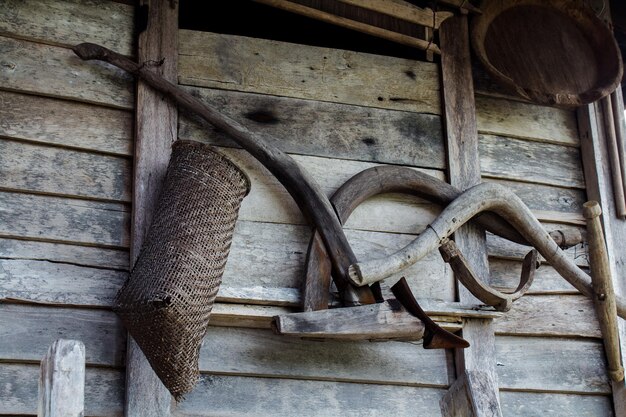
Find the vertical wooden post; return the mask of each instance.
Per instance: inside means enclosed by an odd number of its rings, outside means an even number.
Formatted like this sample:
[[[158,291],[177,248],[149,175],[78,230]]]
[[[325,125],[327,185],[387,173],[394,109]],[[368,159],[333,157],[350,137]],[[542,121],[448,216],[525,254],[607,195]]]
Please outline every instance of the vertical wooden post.
[[[170,156],[172,143],[177,139],[178,108],[142,82],[138,80],[136,101],[133,209],[131,232],[131,267],[135,263],[151,222],[153,212]],[[140,8],[147,9],[147,28],[139,34],[138,45],[138,61],[150,66],[168,81],[176,82],[178,69],[178,0],[140,0]],[[126,399],[125,410],[126,416],[169,416],[172,397],[153,371],[142,352],[129,335],[126,371]]]
[[[84,413],[85,358],[85,347],[81,341],[59,339],[53,343],[41,362],[39,384],[38,417],[82,417]]]
[[[626,221],[622,220],[616,212],[612,183],[612,176],[604,127],[604,117],[600,103],[596,103],[580,107],[578,111],[579,132],[581,143],[581,152],[586,184],[587,198],[599,202],[603,209],[602,222],[613,283],[616,295],[626,295],[626,284],[619,278],[626,276],[626,250],[621,242],[626,234]],[[626,386],[623,380],[622,382],[612,382],[613,403],[616,417],[626,417]],[[618,324],[621,346],[622,363],[626,363],[624,355],[626,351],[626,322],[618,319]],[[623,113],[624,109],[620,88],[613,93],[618,95],[619,112]],[[624,126],[620,123],[618,127],[623,135]]]
[[[481,179],[473,83],[471,65],[467,16],[455,16],[444,21],[439,29],[441,56],[443,101],[447,142],[449,183],[463,190],[480,183]],[[477,398],[469,398],[476,402],[472,416],[501,416],[495,362],[495,335],[491,320],[472,320],[466,322],[462,336],[471,343],[471,347],[457,351],[457,375],[461,376],[467,371],[482,371],[484,380],[481,389],[491,391],[486,397],[487,401],[481,401]],[[485,232],[473,224],[468,224],[455,232],[455,242],[477,274],[483,277],[489,277]],[[458,286],[459,301],[466,304],[479,303],[464,287]],[[452,417],[460,414],[448,414]]]

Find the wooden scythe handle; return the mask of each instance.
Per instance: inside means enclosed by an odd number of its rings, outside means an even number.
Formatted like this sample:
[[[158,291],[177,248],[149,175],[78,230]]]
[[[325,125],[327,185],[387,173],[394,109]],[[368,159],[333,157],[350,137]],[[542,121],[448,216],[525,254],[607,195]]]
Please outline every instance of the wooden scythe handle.
[[[280,150],[270,145],[259,135],[254,133],[243,125],[202,102],[178,86],[167,81],[154,72],[124,56],[101,46],[90,43],[83,43],[73,47],[73,51],[83,60],[99,60],[107,62],[138,77],[155,89],[159,91],[182,107],[196,114],[226,133],[267,168],[281,183],[287,190],[303,212],[319,231],[332,261],[335,283],[346,305],[370,304],[375,302],[373,295],[368,287],[353,287],[347,277],[348,266],[356,262],[356,258],[346,238],[342,228],[328,199],[314,180],[289,156]]]

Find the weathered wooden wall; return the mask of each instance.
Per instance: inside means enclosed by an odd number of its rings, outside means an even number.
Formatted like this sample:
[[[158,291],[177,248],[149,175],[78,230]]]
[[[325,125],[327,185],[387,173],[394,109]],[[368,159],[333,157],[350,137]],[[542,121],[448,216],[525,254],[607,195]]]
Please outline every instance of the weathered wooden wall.
[[[127,274],[131,191],[133,82],[107,65],[80,62],[67,47],[88,39],[132,55],[133,7],[113,2],[90,0],[2,0],[0,17],[0,283],[0,415],[35,414],[38,362],[52,341],[60,337],[83,340],[87,356],[86,415],[117,416],[123,413],[125,332],[108,306]],[[174,415],[365,415],[381,414],[439,416],[438,402],[453,379],[454,365],[444,351],[424,351],[419,344],[395,342],[338,344],[277,338],[266,329],[270,315],[298,305],[303,267],[310,230],[286,191],[256,162],[219,133],[191,117],[181,117],[178,137],[212,143],[242,166],[252,178],[253,187],[242,208],[214,319],[201,354],[202,379],[196,390],[172,411]],[[281,138],[280,146],[308,169],[329,195],[350,176],[377,163],[408,165],[445,179],[445,153],[440,113],[439,70],[437,64],[232,36],[180,31],[180,83],[250,127]],[[505,416],[611,416],[610,387],[604,369],[602,347],[591,304],[579,295],[546,264],[540,270],[530,295],[523,298],[495,326],[501,401]],[[585,195],[575,114],[495,96],[479,82],[476,100],[483,178],[512,188],[550,229],[582,224],[581,208]],[[358,257],[383,256],[409,241],[433,219],[439,209],[420,199],[392,195],[370,200],[356,211],[345,228]],[[405,273],[416,293],[423,298],[454,299],[454,284],[449,270],[435,253]],[[516,285],[524,249],[489,236],[493,282],[505,288]],[[579,247],[567,253],[584,267],[586,261]]]
[[[82,63],[68,47],[83,41],[98,42],[127,54],[133,54],[133,7],[109,1],[75,0],[71,1],[1,0],[0,5],[0,350],[0,415],[34,415],[37,411],[38,363],[54,340],[60,338],[82,340],[86,347],[86,386],[85,411],[87,416],[119,416],[123,415],[125,333],[118,319],[108,308],[111,296],[127,276],[133,140],[133,81],[107,66]]]
[[[203,99],[256,130],[268,132],[281,139],[279,145],[310,170],[328,194],[355,172],[379,163],[408,165],[445,179],[445,153],[440,113],[439,70],[436,64],[233,36],[184,31],[180,31],[179,82]],[[451,359],[406,343],[387,343],[378,351],[375,344],[336,344],[279,340],[262,330],[226,331],[218,328],[210,330],[202,355],[211,354],[211,361],[202,361],[203,383],[174,412],[178,415],[239,412],[280,415],[327,415],[350,409],[356,415],[373,415],[382,410],[399,415],[440,415],[437,402],[450,382]],[[591,303],[578,294],[547,265],[542,265],[530,295],[523,298],[496,325],[497,365],[503,411],[506,416],[554,415],[565,416],[611,415],[610,387],[604,370],[602,349]],[[495,95],[479,85],[476,99],[483,181],[499,182],[517,192],[549,229],[582,226],[581,206],[585,199],[576,117],[573,112],[533,105]],[[240,163],[253,179],[252,193],[245,199],[222,290],[243,293],[256,283],[281,293],[298,286],[309,232],[301,215],[282,187],[269,177],[266,170],[212,128],[184,114],[179,123],[179,137],[212,143]],[[431,221],[439,209],[426,201],[400,196],[385,196],[368,201],[345,226],[359,257],[380,256],[408,241]],[[449,274],[436,253],[406,273],[419,296],[450,300],[454,296]],[[500,287],[516,286],[525,248],[488,236],[493,282]],[[567,251],[583,268],[587,262],[581,247]],[[360,362],[344,362],[348,351],[357,349]],[[228,353],[219,354],[224,344]]]

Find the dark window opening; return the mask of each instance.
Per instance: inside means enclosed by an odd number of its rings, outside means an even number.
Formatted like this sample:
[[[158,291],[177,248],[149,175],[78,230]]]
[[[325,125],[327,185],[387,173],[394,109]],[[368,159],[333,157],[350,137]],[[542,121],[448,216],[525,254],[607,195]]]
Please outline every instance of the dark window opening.
[[[412,59],[422,60],[426,57],[423,51],[348,29],[258,3],[251,0],[202,1],[182,0],[179,7],[179,28],[251,37],[346,50]]]

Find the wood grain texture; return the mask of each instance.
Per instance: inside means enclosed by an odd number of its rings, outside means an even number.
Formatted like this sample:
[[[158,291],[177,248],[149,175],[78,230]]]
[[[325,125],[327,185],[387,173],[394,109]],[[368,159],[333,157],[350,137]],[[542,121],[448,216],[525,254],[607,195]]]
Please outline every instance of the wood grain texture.
[[[570,110],[560,109],[503,99],[499,99],[477,95],[476,100],[478,129],[480,133],[500,136],[504,136],[541,142],[577,147],[580,143],[575,112]]]
[[[0,187],[10,190],[15,190],[52,195],[79,197],[102,200],[129,202],[131,198],[131,163],[128,159],[115,156],[101,155],[78,151],[5,140],[0,140],[0,175],[2,179]]]
[[[481,172],[484,177],[511,179],[519,181],[574,188],[585,188],[585,183],[581,168],[581,159],[579,150],[576,148],[550,144],[538,143],[489,135],[481,135],[479,143]]]
[[[574,287],[565,280],[548,264],[542,264],[535,272],[535,278],[532,285],[527,294],[531,295],[544,294],[576,294],[579,292]],[[491,256],[489,260],[490,266],[490,282],[493,287],[503,290],[510,291],[514,291],[519,283],[522,265],[521,258],[516,260],[495,258]]]
[[[127,111],[64,100],[4,91],[0,91],[0,136],[34,142],[58,145],[64,147],[88,150],[119,155],[131,155],[133,143],[132,138],[133,115]]]
[[[593,302],[586,297],[577,295],[548,295],[536,296],[526,295],[513,303],[511,310],[501,317],[495,320],[496,334],[535,336],[560,336],[601,338],[599,325],[594,313]]]
[[[442,63],[441,63],[445,120],[449,182],[460,189],[464,190],[479,183],[481,178],[481,160],[477,130],[468,33],[467,16],[448,18],[440,27],[440,42],[442,49]],[[475,320],[467,320],[462,335],[472,346],[455,352],[457,375],[461,375],[466,371],[479,370],[485,372],[494,385],[498,387],[498,378],[493,361],[495,352],[494,329],[491,320]],[[485,231],[472,224],[467,224],[455,233],[455,242],[470,264],[479,275],[485,277],[489,275]],[[476,409],[477,415],[494,416],[502,416],[496,395],[491,395],[495,402],[487,408]],[[476,299],[467,289],[457,284],[458,298],[462,303],[477,303]]]
[[[220,328],[210,327],[202,346],[199,363],[201,372],[216,374],[285,377],[293,379],[364,382],[370,383],[444,387],[448,385],[445,350],[424,350],[419,342],[414,343],[402,342],[358,342],[308,341],[277,335],[265,330]]]
[[[37,383],[39,371],[39,365],[13,364],[2,363],[0,367],[0,383],[4,389],[0,391],[0,414],[9,415],[37,415]],[[88,367],[86,371],[85,392],[85,417],[121,417],[123,413],[123,405],[124,389],[123,384],[124,376],[122,372],[113,369]]]
[[[47,261],[52,262],[70,264],[80,266],[86,266],[127,271],[129,268],[129,257],[128,250],[122,249],[111,249],[55,243],[0,238],[0,259]]]
[[[255,378],[239,376],[228,376],[204,374],[195,390],[187,396],[186,400],[178,405],[173,411],[173,416],[222,415],[247,415],[284,417],[298,415],[310,417],[337,415],[360,417],[372,417],[381,415],[410,416],[439,417],[438,402],[445,390],[434,388],[422,388],[322,381],[307,381],[271,378]]]
[[[438,81],[437,68],[435,64],[326,48],[298,46],[282,42],[181,30],[180,35],[180,63],[179,84],[252,92],[316,100],[436,114],[439,113]]]
[[[614,416],[610,397],[603,395],[583,395],[548,393],[516,392],[500,390],[500,395],[501,403],[504,415],[512,417],[526,417],[530,415],[537,416],[570,417],[594,417],[603,416],[610,417]]]
[[[599,341],[588,341],[571,339],[549,338],[527,338],[507,336],[498,336],[496,340],[496,355],[491,359],[497,362],[497,369],[500,389],[549,392],[610,394],[611,390],[605,368],[605,362],[602,345]]]
[[[135,264],[149,229],[171,152],[171,145],[176,140],[178,116],[177,106],[143,82],[137,81],[137,109],[135,115],[135,157],[132,206],[133,210],[132,217],[130,251],[131,267]],[[178,72],[178,2],[163,0],[141,0],[138,5],[148,7],[146,29],[138,35],[138,62],[161,62],[152,70],[170,82],[175,82]],[[153,371],[143,353],[130,335],[128,341],[128,355],[126,367],[126,390],[125,413],[130,416],[168,416],[172,398],[169,392]]]
[[[253,183],[251,191],[242,204],[239,217],[243,220],[295,224],[306,224],[306,221],[295,203],[284,188],[263,166],[245,151],[231,148],[215,147],[217,151],[225,154],[245,171]],[[369,199],[357,208],[346,224],[345,228],[365,230],[374,230],[398,233],[414,233],[422,231],[426,225],[433,221],[440,210],[438,206],[417,197],[397,194],[386,194]],[[488,180],[510,187],[520,195],[539,218],[577,224],[583,220],[577,208],[584,200],[584,193],[579,190],[572,190],[558,187],[540,186],[496,180]],[[326,195],[332,195],[337,188],[354,174],[376,165],[373,163],[299,155],[291,155],[320,185]],[[443,171],[419,169],[428,174],[443,180]],[[540,190],[543,194],[537,195]]]
[[[40,0],[6,0],[3,5],[5,11],[0,16],[0,33],[7,36],[22,38],[48,44],[70,46],[82,42],[89,42],[101,44],[126,55],[134,54],[133,42],[134,10],[132,6],[112,2],[105,0],[71,0],[67,1],[57,0],[50,1]]]
[[[120,203],[110,203],[6,192],[2,192],[0,200],[0,235],[4,237],[19,237],[23,239],[49,241],[121,248],[128,247],[129,241],[128,231],[130,218],[127,205]]]
[[[298,55],[294,57],[292,44],[256,39],[181,30],[181,56],[180,83],[223,90],[231,90],[316,100],[326,102],[354,104],[359,106],[374,107],[440,115],[437,65],[417,61],[391,60],[386,57],[298,45]],[[535,141],[577,146],[578,140],[575,115],[571,111],[548,108],[531,104],[480,96],[476,100],[477,121],[479,133],[521,138]],[[380,76],[373,74],[371,68],[378,72],[387,72],[385,84],[371,84],[368,78]],[[407,93],[420,89],[422,97],[407,100]],[[408,85],[408,88],[397,94],[386,91]],[[349,62],[351,68],[347,67],[342,54],[359,62]],[[273,60],[281,63],[281,71],[274,71]],[[195,64],[199,59],[205,62],[206,70]],[[229,97],[228,91],[223,91],[214,94]],[[352,91],[357,82],[361,91]],[[270,72],[272,79],[271,83],[266,82]],[[374,91],[366,94],[370,85]],[[232,104],[230,97],[225,103]],[[406,131],[405,136],[414,134]]]
[[[475,417],[490,416],[499,412],[500,405],[499,404],[498,389],[488,373],[475,370],[468,370],[454,382],[440,402],[441,411],[444,417],[465,417],[463,416]]]
[[[133,84],[132,79],[121,71],[104,64],[82,62],[70,49],[40,44],[22,40],[0,37],[0,52],[2,56],[0,63],[0,83],[2,89],[68,99],[126,109],[132,109],[134,105],[132,88]]]
[[[47,417],[65,416],[70,417],[84,417],[85,364],[85,347],[82,342],[75,340],[58,339],[51,345],[41,362],[39,381],[38,416]]]
[[[79,266],[46,261],[26,260],[12,260],[2,259],[0,263],[1,290],[0,297],[5,300],[19,300],[25,302],[32,302],[50,304],[65,304],[69,305],[110,307],[114,296],[125,280],[128,274],[127,272]]]
[[[88,365],[98,365],[114,367],[122,367],[125,352],[126,336],[121,323],[114,313],[106,310],[93,310],[69,308],[57,308],[11,304],[0,304],[0,319],[3,323],[0,333],[0,356],[3,361],[28,362],[38,362],[45,353],[48,347],[57,339],[73,339],[82,341],[86,349],[86,361]]]
[[[285,288],[299,289],[303,281],[305,255],[311,230],[306,226],[280,225],[251,222],[239,222],[236,228],[229,258],[221,285],[225,288],[252,288],[260,286],[278,290]],[[62,303],[85,306],[108,306],[127,275],[125,271],[86,267],[68,263],[60,263],[56,261],[21,259],[0,259],[0,276],[4,278],[0,282],[3,297],[46,303]],[[437,253],[433,253],[404,272],[413,290],[422,298],[452,299],[452,277],[449,269]],[[414,236],[358,231],[348,231],[348,237],[357,256],[386,256],[412,240]],[[384,289],[394,283],[401,275],[397,275],[383,283]],[[245,292],[239,302],[245,302],[248,297]],[[237,294],[230,293],[230,301]],[[285,304],[279,300],[278,304]]]
[[[197,97],[252,129],[282,139],[275,145],[288,153],[418,166],[426,168],[444,169],[445,165],[440,116],[424,114],[286,97],[207,88],[186,87]],[[179,137],[228,146],[236,146],[232,140],[209,124],[186,114],[179,123]]]

